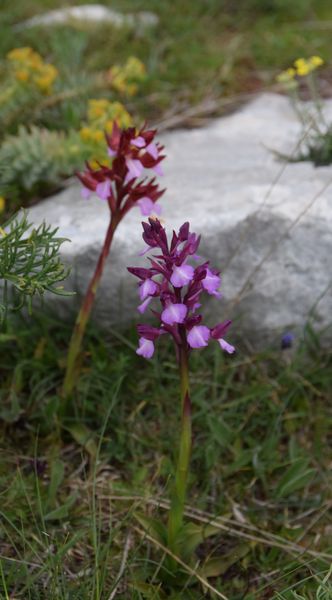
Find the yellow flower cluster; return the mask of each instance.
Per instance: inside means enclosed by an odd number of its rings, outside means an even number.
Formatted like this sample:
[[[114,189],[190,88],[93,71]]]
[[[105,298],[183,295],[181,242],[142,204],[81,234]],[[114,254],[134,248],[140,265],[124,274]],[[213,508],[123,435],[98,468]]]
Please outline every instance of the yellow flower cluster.
[[[113,124],[116,120],[119,126],[125,128],[132,125],[132,118],[123,105],[119,102],[111,102],[106,99],[93,99],[88,101],[88,111],[87,115],[88,119],[88,124],[80,129],[81,140],[99,143],[104,140],[104,132],[112,133]]]
[[[49,94],[52,90],[53,84],[58,75],[58,71],[52,64],[44,62],[42,57],[30,47],[24,47],[20,48],[15,48],[6,55],[13,68],[14,75],[15,79],[21,83],[33,85],[42,93]]]
[[[146,70],[144,65],[137,57],[129,57],[124,66],[114,65],[109,71],[107,76],[113,88],[120,93],[125,95],[132,96],[136,94],[138,88],[137,84],[146,78]]]
[[[313,71],[325,63],[322,58],[318,56],[311,56],[308,60],[301,58],[297,59],[294,63],[294,67],[289,68],[282,72],[276,77],[278,82],[287,84],[293,81],[296,76],[302,77],[306,76]]]
[[[4,197],[2,196],[0,196],[0,213],[1,213],[5,210],[6,202]]]
[[[106,99],[91,99],[88,103],[88,110],[87,114],[88,120],[87,124],[80,129],[80,136],[82,141],[90,146],[95,159],[101,157],[103,164],[109,164],[110,161],[105,160],[105,131],[110,134],[112,133],[114,121],[116,121],[121,128],[125,128],[132,125],[132,118],[123,105],[119,102],[111,102]]]

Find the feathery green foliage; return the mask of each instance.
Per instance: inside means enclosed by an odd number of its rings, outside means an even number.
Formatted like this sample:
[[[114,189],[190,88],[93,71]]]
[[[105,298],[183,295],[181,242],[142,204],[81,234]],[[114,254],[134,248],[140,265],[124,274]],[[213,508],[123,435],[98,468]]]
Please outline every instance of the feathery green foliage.
[[[35,228],[31,229],[32,225],[28,221],[24,212],[22,215],[14,216],[0,229],[0,280],[3,284],[3,299],[0,305],[0,319],[2,320],[6,317],[8,308],[19,310],[26,302],[31,310],[32,297],[37,295],[41,296],[47,291],[57,294],[63,295],[67,294],[59,284],[67,277],[69,271],[60,260],[59,252],[62,244],[68,240],[56,236],[58,230],[44,223]]]
[[[7,136],[0,148],[1,195],[11,198],[11,208],[15,208],[15,200],[22,203],[22,199],[26,201],[39,195],[46,195],[63,183],[63,179],[73,174],[75,169],[79,168],[87,157],[87,151],[80,139],[78,134],[74,132],[69,133],[53,131],[35,126],[28,127],[20,126],[17,135]]]

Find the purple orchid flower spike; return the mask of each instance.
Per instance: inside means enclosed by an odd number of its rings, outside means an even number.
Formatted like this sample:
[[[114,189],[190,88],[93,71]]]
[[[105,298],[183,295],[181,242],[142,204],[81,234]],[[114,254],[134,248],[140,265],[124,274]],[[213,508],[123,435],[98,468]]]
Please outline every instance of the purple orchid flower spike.
[[[143,238],[148,250],[154,252],[149,258],[150,268],[128,267],[129,272],[139,279],[139,294],[141,302],[138,309],[141,314],[156,300],[161,305],[158,310],[151,310],[158,321],[157,326],[138,324],[139,344],[137,354],[149,360],[153,356],[156,342],[161,335],[169,334],[174,340],[179,368],[182,413],[181,422],[181,430],[178,459],[168,519],[167,538],[169,548],[174,552],[178,551],[177,540],[179,535],[183,534],[184,511],[192,441],[191,404],[189,389],[189,367],[188,362],[189,354],[192,350],[206,347],[211,340],[218,342],[222,350],[232,355],[236,349],[223,338],[231,324],[229,320],[222,322],[211,328],[202,323],[202,315],[197,312],[201,305],[200,298],[203,292],[220,298],[219,288],[221,281],[219,272],[211,268],[207,261],[197,265],[198,258],[197,253],[200,237],[190,232],[189,223],[184,223],[176,234],[175,230],[169,243],[165,230],[157,218],[149,218],[149,223],[143,222]]]
[[[221,281],[219,272],[211,268],[207,261],[197,266],[190,265],[189,261],[197,261],[197,251],[200,241],[200,237],[190,232],[189,223],[184,223],[177,234],[174,230],[170,244],[167,239],[166,232],[157,218],[150,218],[148,223],[143,222],[143,238],[149,249],[154,251],[154,255],[150,259],[150,268],[142,268],[128,267],[129,272],[139,278],[139,294],[142,302],[137,309],[142,314],[154,299],[158,299],[161,305],[161,312],[153,311],[159,321],[159,326],[154,328],[142,325],[137,326],[140,336],[138,354],[150,359],[154,351],[154,344],[160,335],[167,333],[172,336],[176,345],[187,351],[207,346],[211,340],[215,340],[226,353],[232,354],[235,350],[234,346],[225,340],[224,336],[231,324],[229,320],[218,324],[212,329],[202,323],[202,316],[196,312],[201,305],[200,297],[203,292],[220,298],[219,288]]]

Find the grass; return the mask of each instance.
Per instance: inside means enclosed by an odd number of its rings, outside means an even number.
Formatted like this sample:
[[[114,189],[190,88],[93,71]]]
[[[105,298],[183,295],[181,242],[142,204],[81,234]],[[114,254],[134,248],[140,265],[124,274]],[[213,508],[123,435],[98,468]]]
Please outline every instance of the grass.
[[[155,12],[159,18],[159,25],[144,32],[122,29],[117,30],[109,26],[63,26],[45,30],[38,28],[17,31],[13,37],[11,30],[12,25],[55,6],[54,0],[35,0],[29,3],[19,0],[14,3],[4,0],[1,20],[4,30],[0,43],[0,58],[4,56],[13,46],[30,45],[71,76],[79,76],[80,71],[93,72],[106,69],[115,62],[121,62],[131,55],[137,55],[147,66],[149,78],[140,95],[134,103],[136,110],[151,120],[159,118],[167,111],[179,109],[197,103],[207,97],[218,97],[255,91],[273,83],[275,74],[288,65],[297,57],[319,54],[328,62],[331,53],[332,45],[328,22],[332,17],[332,8],[324,1],[297,0],[291,4],[277,0],[242,1],[235,4],[213,0],[193,2],[186,0],[179,2],[160,2],[156,0],[118,0],[103,3],[125,12],[148,10]],[[56,8],[60,5],[78,4],[73,2],[56,3]]]
[[[85,158],[80,138],[76,133],[86,120],[88,99],[104,97],[123,101],[138,124],[145,120],[163,130],[173,127],[199,125],[208,117],[232,110],[253,94],[268,89],[283,91],[275,83],[275,76],[300,56],[321,55],[327,64],[322,71],[322,91],[329,90],[331,75],[329,61],[332,51],[330,28],[332,8],[325,0],[297,0],[290,3],[283,0],[243,0],[236,2],[210,0],[163,2],[156,0],[115,0],[103,3],[124,12],[153,11],[159,18],[159,24],[144,31],[128,28],[116,29],[110,25],[79,23],[48,28],[15,29],[25,19],[50,9],[77,3],[36,0],[31,2],[3,0],[0,21],[2,32],[0,43],[0,84],[4,79],[6,54],[15,47],[30,46],[41,54],[45,61],[54,64],[59,72],[52,95],[46,98],[30,89],[26,96],[19,94],[12,96],[10,101],[0,103],[0,137],[4,140],[9,133],[17,136],[1,146],[0,193],[6,200],[6,216],[17,210],[23,197],[26,207],[60,189],[65,178],[80,167]],[[147,66],[147,80],[139,85],[139,93],[133,98],[118,98],[102,75],[114,64],[124,64],[127,58],[135,55]],[[19,125],[52,129],[53,138],[36,129],[34,137],[24,130],[18,137]],[[326,152],[330,157],[330,142],[318,143],[318,160],[326,162]],[[59,132],[70,133],[62,137]],[[0,95],[7,95],[1,88]]]
[[[166,519],[179,424],[178,376],[170,346],[161,344],[156,358],[148,363],[135,355],[136,334],[132,328],[121,334],[90,329],[86,340],[78,389],[68,412],[64,414],[59,396],[71,326],[60,323],[56,315],[35,313],[32,319],[18,317],[0,337],[0,453],[0,598],[6,600],[97,600],[158,598],[198,599],[223,595],[230,600],[329,600],[332,596],[331,554],[332,550],[331,489],[332,356],[308,326],[296,350],[283,352],[274,346],[259,353],[249,353],[243,341],[235,357],[223,357],[217,347],[192,354],[191,377],[194,412],[194,446],[187,518],[201,524],[213,522],[218,532],[199,546],[195,563],[184,566],[189,578],[166,594],[156,588],[159,579],[165,572],[165,552],[144,531],[135,513]],[[144,33],[93,26],[58,27],[47,31],[34,29],[12,33],[12,25],[55,6],[54,0],[2,0],[0,59],[13,47],[30,45],[60,69],[71,87],[133,54],[146,63],[149,77],[129,108],[152,121],[163,121],[192,107],[206,101],[250,93],[273,85],[274,75],[300,55],[320,54],[328,62],[332,46],[329,24],[332,18],[332,7],[323,0],[242,0],[236,3],[208,0],[175,2],[116,0],[106,4],[124,11],[153,10],[159,17],[159,26]],[[47,117],[56,128],[77,127],[82,119],[84,102],[76,102],[50,112]],[[210,593],[202,581],[201,567],[208,556],[216,557],[219,574],[209,577]],[[324,77],[329,78],[329,67],[325,68]]]
[[[2,594],[11,598],[110,599],[120,571],[118,598],[164,597],[147,595],[137,583],[151,577],[160,567],[163,553],[145,535],[134,516],[136,511],[165,518],[168,505],[168,480],[172,475],[179,423],[177,372],[169,346],[162,346],[155,361],[145,362],[134,354],[136,333],[130,329],[121,340],[111,335],[106,341],[99,331],[89,329],[79,386],[69,413],[61,416],[58,393],[69,330],[54,318],[36,313],[34,323],[20,319],[9,332],[14,338],[2,346],[0,360],[1,381],[2,455],[0,476],[2,525],[0,541]],[[330,598],[331,586],[328,574],[332,541],[331,522],[330,430],[332,418],[331,392],[332,385],[331,354],[320,348],[318,339],[309,328],[304,341],[292,355],[273,349],[249,356],[240,350],[234,360],[222,356],[217,348],[192,354],[192,391],[194,407],[194,448],[187,514],[197,522],[215,521],[220,533],[202,544],[196,557],[203,563],[206,556],[221,555],[225,566],[221,576],[210,579],[212,586],[231,600],[276,598]],[[189,588],[173,590],[172,598],[205,598],[201,583],[193,576]]]

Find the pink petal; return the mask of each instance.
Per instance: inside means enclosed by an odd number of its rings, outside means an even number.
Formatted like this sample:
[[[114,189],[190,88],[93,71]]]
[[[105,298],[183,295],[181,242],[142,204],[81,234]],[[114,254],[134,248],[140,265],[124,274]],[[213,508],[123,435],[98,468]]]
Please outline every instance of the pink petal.
[[[159,156],[158,148],[154,142],[152,142],[145,148],[146,152],[148,152],[152,158],[157,159]]]
[[[164,175],[164,173],[160,164],[161,163],[157,163],[156,165],[151,168],[159,175],[162,176]]]
[[[189,265],[183,265],[179,266],[174,266],[172,275],[170,279],[171,282],[174,287],[181,287],[189,283],[193,279],[194,275],[194,268]]]
[[[222,338],[221,338],[217,340],[223,350],[230,354],[233,354],[235,351],[235,347],[230,344],[225,340]]]
[[[152,201],[149,197],[144,197],[137,201],[137,205],[140,207],[141,213],[144,216],[148,216],[152,214],[160,215],[162,210],[160,205],[158,205]]]
[[[125,182],[127,183],[133,179],[141,176],[141,175],[143,171],[143,167],[140,161],[136,159],[132,159],[128,158],[126,160],[126,165],[128,169],[128,172],[125,178]]]
[[[82,186],[81,191],[81,197],[84,199],[89,199],[91,195],[91,190],[85,186]]]
[[[152,296],[155,293],[158,288],[157,284],[152,280],[150,279],[146,279],[141,285],[139,290],[141,301],[145,300],[148,296]]]
[[[143,314],[150,303],[153,297],[149,296],[138,306],[138,311],[142,314]]]
[[[108,180],[104,180],[106,181],[97,184],[96,189],[96,193],[100,199],[105,200],[107,200],[110,195],[111,189],[111,182]]]
[[[138,256],[144,256],[145,254],[151,250],[151,247],[147,245],[146,246],[143,250],[138,253]]]
[[[111,148],[109,146],[107,152],[108,156],[112,157],[116,156],[117,152]]]
[[[181,303],[176,304],[171,304],[165,308],[161,315],[161,318],[163,322],[169,325],[172,325],[176,323],[183,323],[187,313],[187,306]]]
[[[154,345],[152,341],[144,338],[140,338],[139,341],[139,347],[136,351],[136,354],[140,355],[148,359],[152,357],[154,353]]]
[[[210,269],[207,269],[206,273],[206,277],[202,281],[202,286],[209,294],[218,295],[219,293],[217,292],[218,288],[219,287],[221,282],[221,278],[217,275],[213,274]]]
[[[141,136],[137,136],[136,138],[132,140],[131,144],[138,148],[140,148],[144,147],[146,143],[144,138]]]
[[[208,341],[210,337],[210,331],[208,327],[200,325],[196,325],[190,330],[187,335],[187,339],[188,343],[191,348],[198,348],[203,347],[208,345]]]

